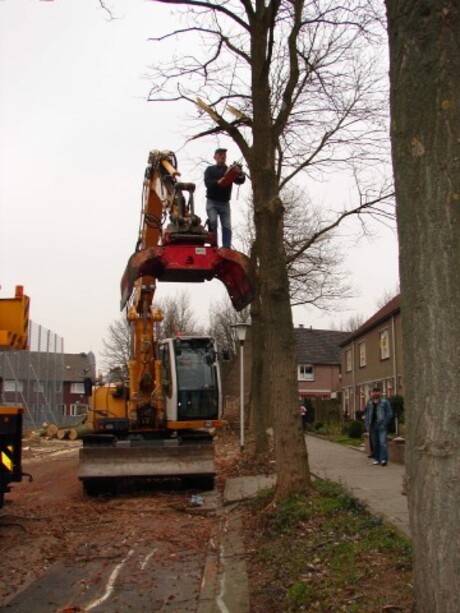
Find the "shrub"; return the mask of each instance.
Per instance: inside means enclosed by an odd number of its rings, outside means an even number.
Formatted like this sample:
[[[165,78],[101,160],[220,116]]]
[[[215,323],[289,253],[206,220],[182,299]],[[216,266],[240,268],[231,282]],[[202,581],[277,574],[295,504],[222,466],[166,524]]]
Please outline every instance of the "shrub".
[[[394,416],[398,418],[399,423],[404,423],[404,400],[403,396],[396,395],[389,398],[389,400]]]
[[[355,439],[359,439],[365,431],[365,427],[362,421],[356,420],[351,420],[346,426],[347,433],[349,437]]]
[[[321,422],[316,422],[314,425],[314,430],[316,431],[321,430],[324,426],[325,425]]]
[[[315,408],[310,398],[306,398],[304,401],[304,406],[306,407],[307,411],[306,416],[306,420],[307,424],[312,424],[315,420],[316,413]]]

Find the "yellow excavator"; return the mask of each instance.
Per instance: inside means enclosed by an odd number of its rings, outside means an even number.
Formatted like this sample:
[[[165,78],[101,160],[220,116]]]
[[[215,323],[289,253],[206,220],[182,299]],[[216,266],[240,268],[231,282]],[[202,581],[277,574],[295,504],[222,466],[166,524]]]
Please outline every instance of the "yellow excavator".
[[[125,311],[130,330],[130,356],[127,382],[93,387],[91,404],[86,423],[89,433],[84,436],[79,461],[79,477],[88,495],[112,488],[122,479],[145,478],[180,478],[203,488],[212,488],[215,472],[212,432],[223,425],[218,349],[213,338],[208,336],[179,336],[158,341],[155,332],[164,315],[153,306],[157,282],[202,282],[216,278],[224,282],[235,309],[240,310],[250,303],[254,295],[252,270],[249,259],[243,254],[231,249],[218,247],[215,234],[207,230],[194,210],[194,184],[181,182],[174,152],[154,150],[150,153],[143,183],[143,197],[138,239],[134,253],[129,259],[121,281],[121,309]]]
[[[10,483],[21,481],[24,474],[22,470],[22,451],[23,407],[19,405],[0,404],[0,508],[4,507],[4,496],[10,489]],[[28,349],[29,297],[24,294],[23,286],[18,285],[15,289],[15,296],[11,298],[0,298],[0,351],[23,350]],[[3,391],[3,381],[0,376],[0,403]]]

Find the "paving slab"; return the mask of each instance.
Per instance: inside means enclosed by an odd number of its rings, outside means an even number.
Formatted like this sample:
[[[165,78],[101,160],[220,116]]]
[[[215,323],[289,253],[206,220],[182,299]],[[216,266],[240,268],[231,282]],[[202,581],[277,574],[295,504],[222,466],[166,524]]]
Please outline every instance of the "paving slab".
[[[383,518],[406,535],[410,537],[407,497],[402,494],[402,486],[405,469],[404,465],[389,463],[386,467],[374,466],[366,454],[349,447],[308,435],[306,441],[309,458],[310,469],[314,476],[340,483],[354,496],[365,503],[372,514]],[[236,503],[255,496],[260,490],[271,487],[276,483],[276,476],[249,476],[227,479],[223,497],[225,505]]]
[[[226,480],[223,497],[224,505],[235,503],[255,497],[258,493],[264,489],[273,487],[276,482],[276,475],[269,476],[258,475],[254,476],[248,476],[232,478]]]
[[[397,528],[407,536],[410,536],[409,517],[407,502],[407,497],[401,493],[405,469],[404,465],[391,463],[384,467],[379,465],[375,466],[365,453],[359,452],[352,448],[312,436],[306,435],[306,441],[309,458],[310,470],[316,476],[340,483],[357,498],[365,503],[373,515],[380,516]]]

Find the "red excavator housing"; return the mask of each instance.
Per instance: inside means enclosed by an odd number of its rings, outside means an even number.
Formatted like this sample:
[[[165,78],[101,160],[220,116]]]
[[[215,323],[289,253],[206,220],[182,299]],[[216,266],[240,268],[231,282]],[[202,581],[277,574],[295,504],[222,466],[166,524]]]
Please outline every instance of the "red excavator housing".
[[[215,246],[176,244],[169,244],[139,250],[130,257],[121,282],[121,309],[125,306],[131,294],[136,280],[144,276],[150,276],[160,281],[167,282],[203,282],[217,278],[225,285],[235,310],[240,311],[252,301],[254,297],[253,275],[249,258],[242,253],[226,248],[219,248]]]

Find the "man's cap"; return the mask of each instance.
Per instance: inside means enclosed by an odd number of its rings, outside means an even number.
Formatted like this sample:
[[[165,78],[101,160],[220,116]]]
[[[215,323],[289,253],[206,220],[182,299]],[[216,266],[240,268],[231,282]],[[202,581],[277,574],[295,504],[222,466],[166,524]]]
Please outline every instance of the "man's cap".
[[[214,155],[219,154],[217,153],[222,153],[227,152],[227,149],[225,148],[217,148],[214,153]]]
[[[373,392],[377,391],[375,392],[381,392],[380,388],[376,386],[374,386],[372,390]]]

